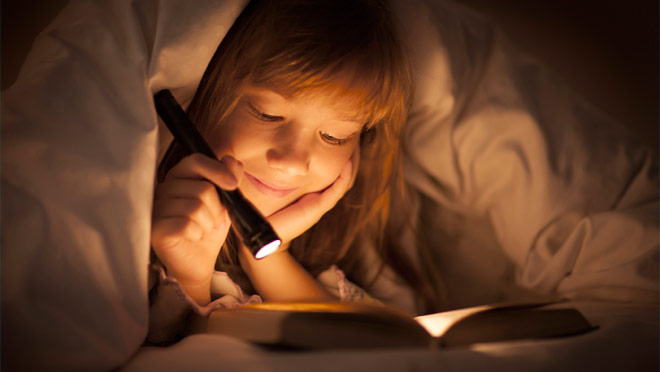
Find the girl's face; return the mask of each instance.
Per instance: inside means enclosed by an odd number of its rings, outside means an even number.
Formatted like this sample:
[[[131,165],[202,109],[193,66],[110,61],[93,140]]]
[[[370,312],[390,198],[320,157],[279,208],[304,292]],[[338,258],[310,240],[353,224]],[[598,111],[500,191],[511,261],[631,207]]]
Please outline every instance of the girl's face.
[[[230,155],[243,163],[244,175],[239,184],[240,191],[263,215],[268,216],[293,202],[305,194],[322,190],[333,183],[358,146],[363,123],[352,117],[353,110],[327,99],[304,97],[287,98],[271,90],[249,86],[244,92],[237,105],[224,122],[214,132],[210,139],[210,144],[218,157]]]

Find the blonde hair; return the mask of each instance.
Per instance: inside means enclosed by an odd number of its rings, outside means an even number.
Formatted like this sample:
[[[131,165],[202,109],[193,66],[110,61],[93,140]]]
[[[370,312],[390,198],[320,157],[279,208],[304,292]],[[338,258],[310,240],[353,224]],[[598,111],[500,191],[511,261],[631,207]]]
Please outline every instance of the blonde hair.
[[[271,89],[287,97],[304,95],[326,97],[352,108],[365,124],[360,140],[361,158],[356,180],[351,190],[313,227],[291,243],[289,251],[313,276],[336,263],[354,280],[363,285],[374,279],[361,277],[357,269],[355,251],[351,247],[368,241],[377,247],[385,262],[392,265],[413,289],[423,292],[430,288],[415,272],[407,257],[393,247],[386,231],[392,186],[400,177],[399,140],[412,94],[412,82],[409,64],[400,44],[392,17],[384,1],[370,0],[252,0],[238,18],[221,43],[206,71],[189,109],[189,116],[206,136],[224,121],[240,98],[242,89],[248,85]],[[233,235],[223,248],[217,264],[218,269],[226,271],[243,287],[251,288],[238,263]],[[180,151],[173,144],[161,165],[159,173],[162,180],[168,169],[182,158]],[[420,293],[429,302],[431,293]]]

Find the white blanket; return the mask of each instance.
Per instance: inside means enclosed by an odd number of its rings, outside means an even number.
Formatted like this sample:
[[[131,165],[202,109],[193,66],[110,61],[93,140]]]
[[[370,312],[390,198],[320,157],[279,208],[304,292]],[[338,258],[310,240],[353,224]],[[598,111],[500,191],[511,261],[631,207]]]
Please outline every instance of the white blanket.
[[[159,1],[148,0],[122,1],[73,2],[39,35],[14,85],[2,94],[2,273],[3,365],[18,370],[108,370],[123,365],[141,346],[147,327],[147,280],[151,202],[157,156],[168,136],[159,129],[151,98],[154,92],[168,87],[183,104],[189,101],[213,52],[246,1],[240,0]],[[414,59],[417,88],[416,99],[404,140],[406,149],[405,177],[419,208],[415,223],[425,231],[438,231],[428,239],[441,266],[453,307],[535,294],[556,294],[577,298],[658,303],[658,188],[656,167],[647,151],[637,147],[624,130],[589,108],[533,62],[514,53],[488,23],[461,8],[438,0],[427,4],[402,0],[395,5]],[[230,365],[247,370],[308,370],[305,366],[332,368],[329,360],[342,364],[345,370],[375,369],[398,370],[414,366],[422,370],[437,370],[437,362],[452,370],[465,358],[491,362],[490,353],[455,351],[437,353],[404,351],[318,354],[269,353],[231,340],[197,336],[169,349],[142,351],[133,364],[138,367],[148,358],[167,362],[208,350],[206,366]],[[649,358],[648,350],[629,347],[640,341],[657,347],[657,333],[616,325],[588,346],[597,349],[613,340],[626,339],[609,350],[608,358]],[[651,319],[633,311],[619,319],[637,324],[654,324],[658,308],[651,306]],[[539,347],[541,353],[563,350],[575,366],[587,363],[565,346]],[[527,348],[506,347],[504,362],[527,358]],[[386,285],[375,291],[386,298],[392,287]]]

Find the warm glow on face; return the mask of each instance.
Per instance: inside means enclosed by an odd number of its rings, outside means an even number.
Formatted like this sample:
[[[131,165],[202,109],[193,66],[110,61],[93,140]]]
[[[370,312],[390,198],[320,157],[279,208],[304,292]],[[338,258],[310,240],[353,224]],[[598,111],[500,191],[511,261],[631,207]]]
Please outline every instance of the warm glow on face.
[[[287,98],[271,90],[255,88],[245,90],[236,107],[213,134],[209,143],[218,157],[231,155],[243,164],[244,174],[239,183],[239,190],[263,215],[268,216],[295,201],[306,194],[323,190],[334,182],[358,146],[363,123],[351,120],[352,108],[330,102],[317,96],[309,97]]]

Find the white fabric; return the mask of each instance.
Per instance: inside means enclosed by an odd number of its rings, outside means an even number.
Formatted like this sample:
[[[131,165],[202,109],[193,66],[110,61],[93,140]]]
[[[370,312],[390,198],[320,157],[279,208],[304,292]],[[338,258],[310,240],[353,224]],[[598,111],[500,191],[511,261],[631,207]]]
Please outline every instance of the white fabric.
[[[181,102],[188,101],[219,42],[246,1],[109,1],[73,2],[39,35],[14,85],[2,93],[2,271],[3,365],[15,370],[107,370],[121,365],[143,342],[147,326],[147,279],[151,204],[158,146],[157,123],[152,101],[152,93],[167,86]]]
[[[206,316],[214,310],[218,308],[231,308],[247,304],[258,304],[264,302],[259,295],[248,295],[231,279],[227,273],[218,271],[213,272],[211,280],[210,292],[212,301],[205,306],[201,306],[185,292],[176,279],[167,275],[164,268],[159,264],[152,264],[151,266],[158,276],[159,285],[172,287],[177,297],[178,302],[194,311],[200,315]]]
[[[159,139],[151,94],[169,87],[181,102],[188,102],[214,50],[245,2],[240,0],[100,1],[70,3],[38,38],[15,84],[2,94],[2,270],[3,365],[15,370],[108,370],[123,365],[144,340],[147,324],[147,280],[151,202]],[[538,294],[657,303],[658,273],[657,178],[648,154],[632,145],[624,131],[583,104],[534,63],[514,53],[488,24],[452,5],[435,0],[428,8],[418,2],[401,1],[396,4],[416,66],[417,97],[406,135],[406,178],[419,205],[420,225],[433,232],[432,253],[438,255],[453,306]],[[606,355],[598,365],[620,371],[624,359],[657,360],[657,337],[656,306],[649,311],[624,313],[618,320],[587,338],[503,347],[503,357],[492,352],[366,352],[298,355],[270,353],[228,339],[197,335],[170,349],[145,349],[127,369],[159,365],[176,371],[176,360],[199,363],[215,370],[223,363],[235,370],[309,370],[308,366],[346,370],[373,369],[383,370],[457,368],[474,359],[472,366],[515,366],[518,360],[540,367],[529,355],[560,355],[546,360],[549,366],[582,366]],[[632,346],[636,343],[654,346],[655,354]]]
[[[164,267],[159,263],[152,263],[149,278],[149,328],[146,340],[149,345],[166,345],[174,342],[184,335],[186,328],[186,320],[193,311],[202,316],[206,316],[217,309],[224,308],[233,308],[241,305],[263,303],[259,295],[248,295],[224,272],[214,271],[211,281],[211,302],[205,306],[201,306],[184,291],[176,279],[167,275]]]
[[[401,4],[398,12],[404,20],[408,46],[415,64],[416,98],[404,138],[405,155],[404,172],[418,210],[416,223],[440,267],[448,293],[449,307],[463,307],[488,302],[557,294],[562,297],[650,302],[658,303],[658,184],[656,155],[639,144],[632,135],[574,95],[536,62],[519,54],[488,22],[459,7],[438,1],[427,7]]]

